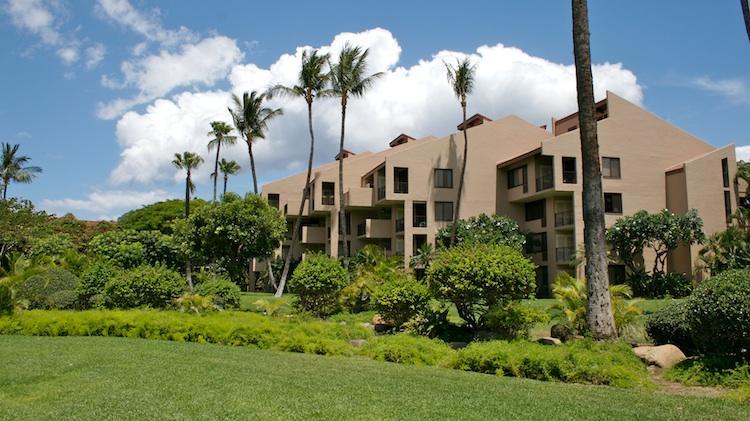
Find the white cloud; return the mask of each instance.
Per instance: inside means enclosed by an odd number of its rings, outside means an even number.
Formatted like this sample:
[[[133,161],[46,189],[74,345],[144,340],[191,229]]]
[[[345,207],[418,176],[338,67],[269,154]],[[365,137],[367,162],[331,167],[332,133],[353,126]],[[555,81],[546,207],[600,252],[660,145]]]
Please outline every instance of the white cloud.
[[[79,57],[79,53],[77,48],[72,46],[67,46],[57,50],[57,54],[63,62],[64,64],[68,65],[72,64],[77,61]]]
[[[185,42],[190,42],[195,41],[197,37],[185,27],[181,27],[176,31],[163,28],[159,19],[160,13],[158,9],[153,9],[145,13],[139,11],[132,6],[128,0],[98,0],[96,10],[101,16],[114,22],[141,35],[149,41],[154,41],[167,46],[174,45]]]
[[[86,60],[86,65],[87,69],[92,69],[96,67],[103,59],[106,54],[106,47],[102,43],[98,43],[88,48],[85,50]]]
[[[714,79],[705,76],[692,79],[689,83],[695,87],[717,95],[723,96],[735,103],[745,103],[750,102],[750,89],[744,79],[737,78],[731,79]]]
[[[116,215],[128,210],[159,201],[173,198],[174,196],[162,190],[148,191],[113,190],[95,190],[87,195],[86,199],[72,199],[44,200],[41,205],[44,209],[57,214],[84,212],[89,214],[100,215],[99,219],[116,219],[111,216],[102,216],[105,215]]]
[[[409,67],[398,67],[401,46],[389,31],[378,28],[364,32],[338,34],[330,45],[322,46],[322,50],[337,53],[347,40],[370,49],[371,59],[368,72],[385,71],[385,75],[364,98],[351,99],[347,113],[347,147],[355,151],[384,149],[389,140],[402,132],[415,136],[442,135],[454,131],[460,117],[460,108],[446,80],[444,62],[468,55],[477,65],[475,90],[468,100],[469,113],[480,112],[493,118],[514,114],[536,124],[547,123],[551,116],[562,116],[576,110],[575,70],[573,65],[567,65],[532,56],[517,48],[502,45],[482,46],[472,53],[442,51]],[[209,91],[176,94],[172,99],[159,99],[142,112],[128,112],[117,123],[117,138],[122,148],[121,161],[110,177],[115,184],[133,181],[145,183],[181,177],[169,165],[173,152],[188,150],[201,153],[208,163],[212,160],[206,150],[208,123],[215,119],[228,120],[229,91]],[[308,141],[305,101],[297,99],[275,99],[271,106],[283,106],[285,114],[271,124],[266,139],[258,142],[254,149],[259,176],[265,181],[301,169]],[[284,54],[266,69],[251,63],[234,66],[228,77],[233,93],[249,90],[262,90],[275,83],[291,84],[295,83],[303,47],[290,54]],[[337,151],[340,122],[339,102],[331,99],[317,101],[314,106],[315,124],[317,137],[316,160],[320,162],[330,161]],[[643,93],[635,75],[620,64],[603,63],[593,66],[596,98],[602,98],[608,89],[636,103],[642,103]],[[237,146],[225,152],[226,156],[248,167],[245,146]],[[207,180],[210,166],[206,164],[197,174],[198,181]]]
[[[735,150],[737,160],[740,161],[750,162],[750,145],[745,145],[747,146],[737,146]]]
[[[52,9],[53,4],[49,2],[41,0],[11,0],[6,3],[5,11],[9,14],[14,25],[20,29],[26,30],[40,37],[41,41],[48,45],[59,45],[62,40],[62,36],[58,30],[59,25]]]

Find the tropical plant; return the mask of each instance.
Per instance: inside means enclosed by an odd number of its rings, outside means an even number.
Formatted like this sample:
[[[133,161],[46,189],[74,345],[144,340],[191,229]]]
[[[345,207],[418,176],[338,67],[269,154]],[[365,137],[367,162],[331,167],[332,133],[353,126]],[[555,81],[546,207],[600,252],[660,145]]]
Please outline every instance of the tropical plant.
[[[455,67],[444,62],[447,72],[447,77],[455,95],[460,102],[462,113],[463,131],[464,144],[461,168],[457,193],[456,206],[456,210],[454,213],[454,222],[452,225],[449,246],[455,245],[457,224],[455,223],[459,215],[465,176],[465,172],[468,160],[468,129],[466,125],[467,116],[466,115],[467,97],[473,90],[476,67],[476,65],[471,63],[468,57],[461,60],[458,59]]]
[[[214,121],[210,123],[212,129],[207,135],[214,138],[208,142],[208,150],[210,151],[214,148],[216,148],[216,155],[214,168],[214,172],[212,173],[213,181],[213,201],[216,202],[217,198],[217,184],[218,178],[220,153],[222,145],[231,145],[235,144],[237,139],[236,136],[230,136],[232,129],[230,125],[222,121]]]
[[[38,174],[42,172],[42,168],[35,166],[26,166],[31,159],[28,155],[19,155],[18,151],[21,145],[17,144],[13,145],[2,142],[0,149],[0,185],[2,188],[2,199],[7,200],[7,190],[11,182],[20,183],[30,183]]]
[[[332,94],[340,98],[341,110],[341,122],[340,139],[338,159],[339,163],[338,167],[339,171],[338,183],[339,199],[338,233],[343,233],[343,224],[346,219],[344,203],[343,175],[345,134],[346,109],[350,98],[362,97],[373,85],[376,80],[385,74],[380,72],[367,76],[367,61],[369,54],[369,50],[347,43],[339,53],[338,61],[335,65],[329,63]],[[345,260],[349,257],[348,241],[343,241],[343,256]]]
[[[223,195],[225,195],[227,190],[227,184],[229,176],[237,174],[241,168],[239,164],[236,161],[232,160],[227,161],[226,159],[222,158],[219,162],[219,169],[223,176]]]
[[[335,313],[338,308],[338,300],[340,291],[348,284],[348,276],[345,270],[337,259],[321,254],[313,254],[305,258],[297,267],[290,281],[290,287],[297,295],[296,306],[305,311],[310,312],[318,316],[325,316]]]
[[[237,131],[247,144],[253,180],[253,193],[258,194],[257,176],[253,151],[254,142],[258,139],[265,139],[265,132],[271,120],[283,114],[283,112],[281,108],[273,109],[263,105],[267,98],[267,94],[254,91],[250,92],[245,91],[241,98],[232,93],[232,100],[235,106],[234,109],[229,109],[234,125]]]
[[[186,293],[175,299],[174,300],[174,304],[178,311],[186,313],[192,313],[199,315],[220,310],[222,309],[214,303],[214,296],[208,295],[192,294]]]
[[[237,285],[226,277],[215,275],[210,275],[196,286],[195,293],[204,296],[211,296],[215,305],[222,309],[235,308],[239,308],[240,304],[240,298],[241,290]]]
[[[521,232],[517,223],[512,219],[503,215],[488,215],[483,213],[479,215],[471,217],[465,220],[461,219],[447,226],[440,228],[436,234],[436,243],[440,246],[448,247],[452,244],[459,244],[465,242],[477,244],[479,243],[502,244],[508,245],[521,251],[526,241],[526,237]],[[451,241],[451,235],[456,237]]]
[[[318,54],[318,50],[306,51],[302,52],[301,65],[297,84],[291,87],[277,85],[271,89],[270,95],[285,95],[304,99],[307,105],[308,117],[308,126],[310,138],[310,145],[307,172],[299,209],[292,234],[290,251],[286,256],[279,284],[275,296],[279,298],[283,294],[288,275],[292,257],[291,251],[296,248],[305,203],[310,195],[310,187],[314,153],[314,136],[312,110],[312,105],[315,98],[326,96],[331,94],[329,87],[330,74],[324,70],[329,60],[329,54]]]
[[[607,251],[604,214],[603,193],[593,87],[587,0],[572,0],[572,9],[573,45],[576,76],[579,129],[580,134],[583,187],[583,198],[584,240],[586,255],[585,271],[588,287],[586,318],[589,329],[593,337],[598,340],[617,337],[617,333],[609,291]]]
[[[361,312],[369,309],[371,304],[371,298],[374,291],[379,285],[403,274],[403,264],[400,258],[396,256],[387,256],[382,248],[372,243],[363,247],[350,261],[352,269],[350,276],[352,282],[341,291],[341,302],[350,312]]]
[[[90,256],[100,258],[123,268],[127,269],[146,264],[154,265],[158,264],[167,266],[174,269],[179,267],[182,263],[179,246],[172,236],[155,231],[115,230],[96,235],[89,243],[88,249]]]
[[[705,266],[709,269],[711,274],[715,275],[730,269],[750,267],[750,232],[735,226],[730,226],[724,231],[716,233],[710,236],[703,247],[699,252],[699,257]]]
[[[203,158],[194,153],[185,151],[182,155],[178,154],[175,154],[175,158],[172,162],[175,167],[186,171],[185,207],[185,219],[188,220],[190,216],[190,194],[194,192],[195,186],[192,181],[192,170],[197,168],[203,162]],[[186,277],[190,291],[193,292],[192,273],[192,263],[189,255],[187,255],[185,261],[185,269]]]
[[[425,242],[418,248],[411,258],[409,263],[411,268],[415,270],[415,274],[419,280],[424,276],[424,273],[434,259],[436,255],[433,245],[431,243]]]

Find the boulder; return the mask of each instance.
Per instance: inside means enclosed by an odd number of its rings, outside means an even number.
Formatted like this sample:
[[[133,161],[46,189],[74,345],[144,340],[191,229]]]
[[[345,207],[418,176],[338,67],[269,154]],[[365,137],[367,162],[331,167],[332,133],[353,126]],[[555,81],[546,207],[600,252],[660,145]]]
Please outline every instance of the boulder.
[[[448,345],[453,349],[460,349],[465,347],[468,345],[467,342],[463,342],[457,341],[455,342],[449,342]]]
[[[561,340],[556,338],[550,337],[542,337],[537,340],[538,343],[545,345],[561,345]]]
[[[392,326],[380,315],[379,314],[375,314],[372,319],[372,323],[376,332],[384,332],[390,330]]]
[[[556,324],[551,327],[550,332],[551,337],[559,339],[564,342],[568,341],[570,339],[574,336],[574,333],[570,327],[566,325],[562,324]]]
[[[657,366],[665,369],[670,368],[682,361],[686,359],[686,357],[682,351],[676,346],[671,344],[655,346],[641,346],[633,348],[634,353],[642,360],[648,364]]]
[[[367,344],[367,340],[361,339],[353,339],[355,340],[350,340],[349,342],[352,347],[359,348],[363,347]]]

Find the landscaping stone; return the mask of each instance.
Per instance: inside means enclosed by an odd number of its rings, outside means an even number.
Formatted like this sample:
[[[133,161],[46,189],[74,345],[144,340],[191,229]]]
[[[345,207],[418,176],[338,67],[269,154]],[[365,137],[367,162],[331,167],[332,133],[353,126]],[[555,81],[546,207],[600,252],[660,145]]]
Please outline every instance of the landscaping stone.
[[[360,348],[365,346],[367,344],[367,340],[361,339],[355,339],[349,341],[350,345],[356,348]]]
[[[391,327],[391,326],[381,315],[377,314],[375,314],[372,319],[372,323],[376,332],[383,332],[388,331]]]
[[[634,353],[642,360],[648,364],[657,366],[661,368],[670,368],[682,361],[686,359],[686,357],[682,351],[676,346],[671,344],[655,346],[641,346],[633,348]]]
[[[460,349],[465,347],[468,345],[467,342],[462,342],[458,341],[456,342],[449,342],[448,345],[453,349]]]
[[[538,343],[545,345],[561,345],[562,343],[561,339],[550,337],[542,337],[537,340]]]
[[[561,341],[565,342],[573,337],[573,333],[572,329],[568,326],[563,324],[556,324],[551,327],[550,332],[550,336],[554,338],[560,339]]]

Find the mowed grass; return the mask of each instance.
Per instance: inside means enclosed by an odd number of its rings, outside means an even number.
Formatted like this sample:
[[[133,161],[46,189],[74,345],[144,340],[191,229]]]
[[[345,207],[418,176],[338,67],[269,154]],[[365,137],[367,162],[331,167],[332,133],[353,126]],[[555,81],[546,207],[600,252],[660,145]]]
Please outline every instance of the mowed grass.
[[[522,380],[451,370],[383,363],[357,358],[324,357],[219,346],[119,338],[83,337],[43,337],[0,336],[0,419],[252,419],[641,419],[701,419],[750,420],[750,407],[730,400],[666,395],[656,392]]]

